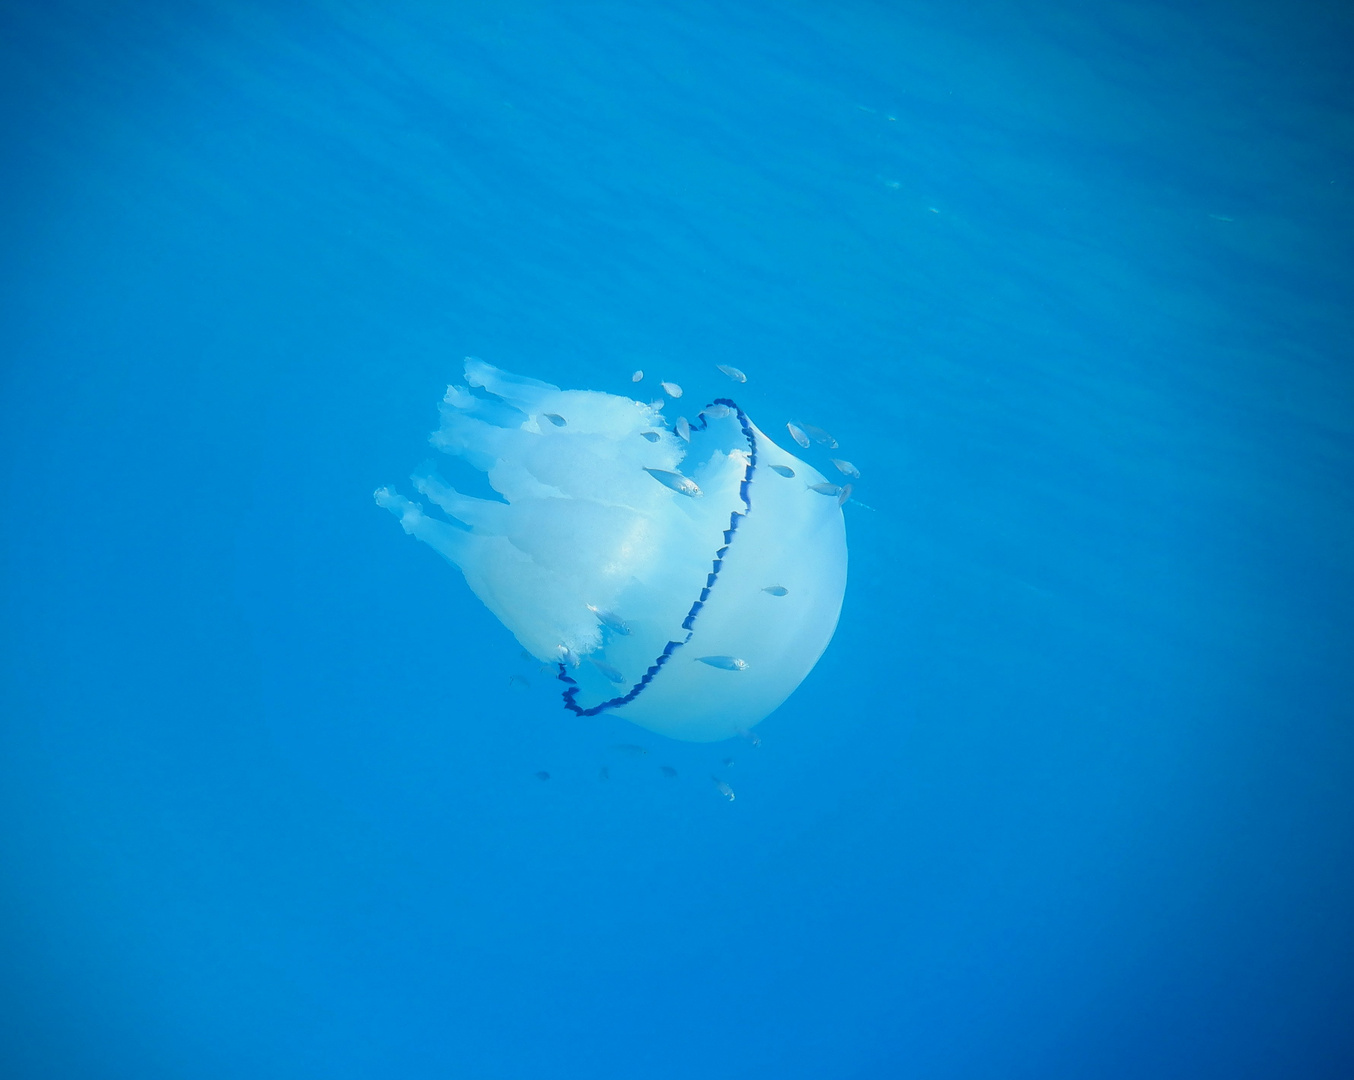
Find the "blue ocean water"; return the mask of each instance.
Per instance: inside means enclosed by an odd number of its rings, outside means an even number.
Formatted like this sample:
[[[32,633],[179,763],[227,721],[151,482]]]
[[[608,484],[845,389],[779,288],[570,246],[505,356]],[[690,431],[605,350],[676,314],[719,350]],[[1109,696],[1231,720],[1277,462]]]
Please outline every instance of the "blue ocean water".
[[[708,3],[14,2],[0,10],[0,318],[3,634],[0,658],[0,1073],[7,1077],[1341,1077],[1354,1072],[1354,633],[1354,372],[1354,109],[1349,15],[1317,4]],[[611,719],[576,720],[455,572],[371,503],[376,485],[405,482],[466,354],[564,386],[627,393],[636,367],[704,396],[729,389],[717,363],[748,371],[738,400],[769,433],[795,415],[832,430],[863,474],[847,517],[851,575],[837,637],[811,676],[750,743],[677,744]],[[718,769],[738,793],[731,804],[709,782]]]

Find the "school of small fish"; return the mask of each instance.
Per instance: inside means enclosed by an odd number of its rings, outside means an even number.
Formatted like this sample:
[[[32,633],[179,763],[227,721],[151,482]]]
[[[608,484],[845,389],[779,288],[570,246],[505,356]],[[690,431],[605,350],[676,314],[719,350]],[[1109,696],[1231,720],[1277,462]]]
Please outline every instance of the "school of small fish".
[[[610,748],[612,752],[635,759],[641,759],[649,756],[649,751],[646,747],[635,744],[615,744]],[[735,801],[736,796],[731,786],[720,776],[712,774],[710,778],[717,792],[730,802]],[[675,780],[679,778],[678,768],[668,764],[657,765],[658,773],[667,780]],[[598,768],[597,781],[606,783],[611,779],[611,767],[604,763]],[[760,738],[750,731],[740,729],[738,733],[756,747],[760,747]],[[545,782],[552,779],[552,773],[542,770],[532,774],[538,781]],[[725,756],[720,759],[721,764],[726,770],[735,767],[735,759],[731,756]]]
[[[815,442],[835,451],[839,446],[837,439],[825,429],[800,421],[788,421],[785,426],[792,440],[802,449],[810,449]],[[693,498],[703,494],[694,481],[674,471],[646,468],[649,473],[670,489]],[[836,498],[839,506],[844,506],[851,498],[853,488],[852,484],[838,485],[824,483],[808,485],[810,490]],[[712,403],[700,412],[701,420],[723,419],[735,411],[726,404]],[[842,476],[859,479],[861,475],[859,468],[849,460],[833,457],[828,460]],[[717,370],[735,382],[745,385],[748,376],[740,369],[728,364],[716,364]],[[692,429],[686,417],[678,417],[672,428],[675,435],[687,443],[691,443]],[[667,398],[676,399],[682,397],[683,389],[678,383],[664,380],[659,384]],[[782,477],[793,478],[796,474],[794,469],[785,465],[773,464],[768,467]],[[661,436],[657,431],[640,432],[646,440],[657,443]],[[563,427],[564,420],[556,414],[542,414],[553,423]],[[667,399],[659,398],[649,403],[656,412],[664,407]],[[645,373],[637,369],[632,376],[632,382],[641,382]]]
[[[828,431],[810,424],[791,421],[785,424],[789,435],[800,448],[809,449],[813,442],[836,450],[840,444]],[[645,467],[645,471],[669,489],[692,498],[701,497],[703,493],[694,481],[678,472]],[[728,655],[711,655],[694,658],[698,662],[725,671],[746,671],[750,667],[744,659]],[[629,625],[617,615],[589,603],[588,608],[609,631],[623,636],[631,634]],[[808,490],[835,498],[840,507],[850,500],[853,486],[824,482],[806,485]],[[608,680],[619,685],[627,681],[622,672],[602,659],[591,655],[588,660]],[[859,468],[848,459],[829,458],[831,465],[843,476],[858,480],[861,475]],[[702,410],[701,417],[706,420],[724,419],[735,411],[727,405],[714,403]],[[693,430],[686,417],[678,417],[673,425],[674,434],[689,444]],[[735,366],[719,364],[717,370],[739,384],[748,382],[746,374]],[[617,752],[636,757],[648,756],[648,749],[634,744],[617,744],[611,748]],[[717,792],[731,802],[737,798],[733,790],[720,776],[710,775]],[[582,661],[573,651],[562,645],[558,649],[560,661],[576,669]],[[659,384],[668,398],[677,399],[683,395],[682,387],[675,382],[663,381]],[[790,591],[780,584],[764,586],[762,591],[773,597],[785,597]],[[772,471],[785,478],[795,478],[795,469],[784,465],[769,465]],[[760,738],[754,731],[739,729],[738,733],[754,747],[760,747]],[[566,418],[554,413],[543,413],[542,417],[558,428],[566,426]],[[670,765],[661,765],[658,770],[668,779],[675,779],[679,773]],[[662,436],[658,431],[643,431],[642,438],[656,444]],[[649,404],[656,412],[663,409],[667,399],[657,398]],[[603,764],[597,776],[605,782],[610,776],[609,768]],[[524,677],[512,676],[509,685],[529,685]],[[542,770],[534,774],[539,781],[549,781],[551,774]],[[645,372],[636,369],[631,382],[642,382]],[[727,757],[721,760],[726,768],[734,766],[733,759]]]

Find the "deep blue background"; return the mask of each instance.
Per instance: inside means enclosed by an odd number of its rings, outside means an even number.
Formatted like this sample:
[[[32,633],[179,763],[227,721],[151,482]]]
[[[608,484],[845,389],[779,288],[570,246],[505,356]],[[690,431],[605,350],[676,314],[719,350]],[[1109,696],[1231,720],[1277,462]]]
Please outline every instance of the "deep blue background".
[[[1354,93],[1354,23],[1316,4],[1014,3],[43,3],[0,12],[0,311],[3,637],[0,648],[0,1072],[7,1077],[1334,1077],[1354,1074],[1354,570]],[[852,576],[837,638],[809,680],[761,729],[762,747],[672,744],[615,721],[572,721],[456,573],[370,502],[377,484],[405,484],[465,353],[567,386],[627,392],[635,366],[703,395],[728,389],[717,362],[750,372],[739,399],[769,432],[794,414],[831,429],[866,475],[848,515]],[[729,804],[708,783],[715,769],[739,792]]]

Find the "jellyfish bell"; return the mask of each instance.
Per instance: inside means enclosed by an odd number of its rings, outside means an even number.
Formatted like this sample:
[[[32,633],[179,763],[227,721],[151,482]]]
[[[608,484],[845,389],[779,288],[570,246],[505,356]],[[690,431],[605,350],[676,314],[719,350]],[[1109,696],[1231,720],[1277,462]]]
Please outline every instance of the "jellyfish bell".
[[[474,358],[466,360],[466,386],[449,386],[433,444],[483,471],[502,501],[466,497],[433,473],[415,477],[415,488],[452,521],[389,489],[378,489],[375,500],[398,517],[405,531],[428,544],[461,569],[469,586],[531,655],[554,666],[565,708],[580,717],[614,715],[673,738],[713,742],[745,732],[780,706],[813,668],[835,632],[846,584],[847,550],[841,507],[806,487],[827,479],[771,441],[732,400],[722,398],[688,422],[690,444],[677,437],[652,405],[601,392],[567,390],[507,373]],[[692,498],[671,477],[687,478],[702,497]],[[567,417],[567,425],[555,425],[548,416]],[[617,672],[632,681],[617,686]]]

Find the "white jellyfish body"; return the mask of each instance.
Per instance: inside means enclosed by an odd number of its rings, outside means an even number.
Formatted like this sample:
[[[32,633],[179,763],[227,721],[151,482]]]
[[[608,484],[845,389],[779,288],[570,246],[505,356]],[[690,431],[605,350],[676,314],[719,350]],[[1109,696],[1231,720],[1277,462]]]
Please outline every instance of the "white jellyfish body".
[[[465,496],[433,474],[415,477],[416,489],[455,521],[443,521],[390,489],[378,489],[375,500],[398,516],[406,531],[429,544],[461,569],[472,590],[533,656],[555,665],[565,708],[580,717],[610,713],[674,738],[710,742],[744,732],[779,706],[808,674],[829,643],[837,624],[846,582],[847,552],[842,511],[836,502],[805,488],[826,478],[773,443],[728,398],[690,422],[690,445],[677,437],[651,405],[601,392],[564,390],[467,359],[467,387],[449,386],[433,444],[482,470],[503,502]],[[693,481],[701,495],[692,499],[655,476],[676,473]],[[769,467],[793,468],[794,480]],[[712,656],[739,663],[710,664]]]

